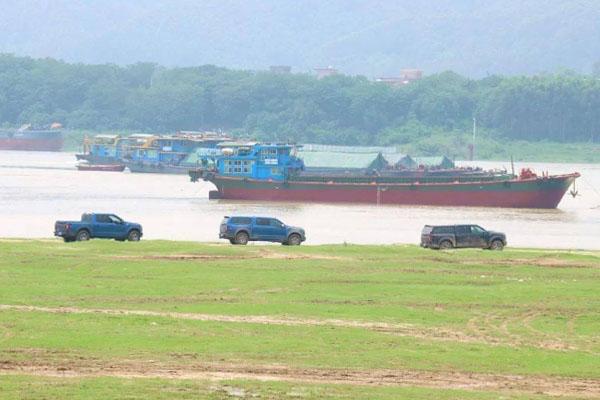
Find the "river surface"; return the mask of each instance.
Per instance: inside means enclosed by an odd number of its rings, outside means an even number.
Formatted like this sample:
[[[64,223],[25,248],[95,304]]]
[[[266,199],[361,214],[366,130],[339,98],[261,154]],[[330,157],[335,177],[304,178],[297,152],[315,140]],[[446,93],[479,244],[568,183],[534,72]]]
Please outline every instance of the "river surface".
[[[307,230],[307,244],[340,243],[387,244],[394,243],[419,243],[422,226],[426,224],[476,223],[486,228],[506,232],[509,245],[523,247],[589,249],[600,250],[600,164],[515,163],[516,170],[528,166],[538,172],[563,173],[578,171],[583,175],[576,183],[580,196],[573,198],[567,193],[556,210],[450,207],[285,203],[219,200],[208,200],[208,191],[215,188],[208,182],[191,183],[186,175],[141,174],[110,172],[81,172],[76,170],[74,153],[65,153],[0,151],[0,237],[52,237],[54,220],[79,219],[83,212],[114,212],[127,220],[143,223],[145,238],[202,241],[217,241],[219,224],[224,215],[261,215],[274,216],[289,224],[302,226]],[[486,168],[510,168],[509,163],[489,162],[478,162],[473,164]]]

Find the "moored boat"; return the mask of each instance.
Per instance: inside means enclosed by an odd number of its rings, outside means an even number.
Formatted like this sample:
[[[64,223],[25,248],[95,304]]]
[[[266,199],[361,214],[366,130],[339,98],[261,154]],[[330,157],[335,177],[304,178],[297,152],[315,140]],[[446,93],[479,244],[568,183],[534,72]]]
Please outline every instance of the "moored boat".
[[[224,149],[217,159],[216,168],[199,168],[188,171],[193,182],[202,179],[213,183],[217,190],[211,197],[246,200],[359,203],[421,205],[534,208],[556,208],[569,187],[580,175],[576,173],[551,176],[545,175],[539,176],[526,169],[518,176],[506,173],[462,174],[457,171],[453,174],[430,174],[425,171],[419,171],[419,175],[401,174],[378,174],[373,172],[339,173],[330,172],[319,174],[305,172],[302,160],[290,154],[294,146],[249,144]]]
[[[144,143],[128,146],[127,151],[123,158],[127,167],[131,172],[142,173],[187,174],[190,168],[194,167],[195,163],[189,160],[194,157],[194,153],[201,149],[215,149],[218,143],[230,140],[228,136],[219,133],[209,132],[197,132],[183,131],[172,135],[154,136],[147,139]]]
[[[99,134],[90,139],[86,136],[83,143],[83,152],[76,154],[76,160],[86,161],[91,164],[105,165],[114,164],[123,164],[121,159],[126,148],[126,145],[133,139],[124,138],[118,134]],[[134,138],[138,135],[130,135]]]
[[[0,150],[44,151],[60,151],[63,145],[62,124],[54,123],[46,128],[34,128],[31,124],[27,124],[16,130],[0,130]]]

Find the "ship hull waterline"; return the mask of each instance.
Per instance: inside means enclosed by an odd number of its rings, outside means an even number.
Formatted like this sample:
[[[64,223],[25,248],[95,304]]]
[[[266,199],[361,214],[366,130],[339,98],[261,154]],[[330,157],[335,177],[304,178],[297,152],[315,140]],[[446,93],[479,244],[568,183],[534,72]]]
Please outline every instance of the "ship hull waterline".
[[[492,182],[383,184],[369,183],[349,183],[292,181],[284,182],[257,180],[233,177],[209,176],[203,179],[211,182],[216,186],[219,198],[241,200],[270,201],[318,202],[329,203],[357,203],[411,205],[526,208],[536,208],[553,209],[557,207],[569,187],[580,174],[572,174],[538,178],[505,180]]]

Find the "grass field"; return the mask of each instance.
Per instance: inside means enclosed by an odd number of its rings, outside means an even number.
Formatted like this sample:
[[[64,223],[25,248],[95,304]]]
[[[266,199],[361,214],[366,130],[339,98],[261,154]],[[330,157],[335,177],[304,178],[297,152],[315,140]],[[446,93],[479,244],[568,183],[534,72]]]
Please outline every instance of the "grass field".
[[[29,241],[0,240],[0,399],[97,398],[164,399],[211,398],[365,398],[397,399],[600,398],[600,253],[508,249],[502,252],[471,250],[446,252],[428,251],[412,246],[235,246],[146,240],[136,244],[102,241],[67,244],[52,240]]]

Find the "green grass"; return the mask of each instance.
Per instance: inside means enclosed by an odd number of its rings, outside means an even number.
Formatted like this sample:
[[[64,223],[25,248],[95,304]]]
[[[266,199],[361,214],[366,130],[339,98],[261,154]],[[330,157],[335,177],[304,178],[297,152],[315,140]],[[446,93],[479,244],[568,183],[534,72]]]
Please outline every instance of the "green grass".
[[[473,250],[444,252],[424,250],[413,246],[235,246],[147,240],[136,244],[105,241],[65,244],[54,240],[41,241],[0,240],[0,304],[209,314],[232,316],[266,316],[302,320],[335,320],[395,324],[400,330],[384,331],[357,326],[313,325],[306,323],[294,326],[266,323],[203,321],[162,316],[53,313],[42,311],[0,310],[0,362],[29,362],[33,359],[54,363],[89,359],[102,364],[126,362],[147,363],[151,360],[171,368],[186,368],[194,362],[242,364],[252,366],[281,365],[296,369],[411,370],[439,373],[464,372],[600,379],[600,253],[511,249],[500,252]],[[8,398],[108,398],[122,390],[132,391],[132,398],[190,398],[197,394],[207,398],[226,398],[228,382],[172,381],[158,379],[66,378],[0,376],[0,386],[8,388]],[[497,398],[498,393],[402,387],[371,388],[340,385],[239,381],[232,385],[267,398],[285,398],[298,387],[304,398],[338,397],[343,398]],[[508,391],[504,396],[522,396]]]

